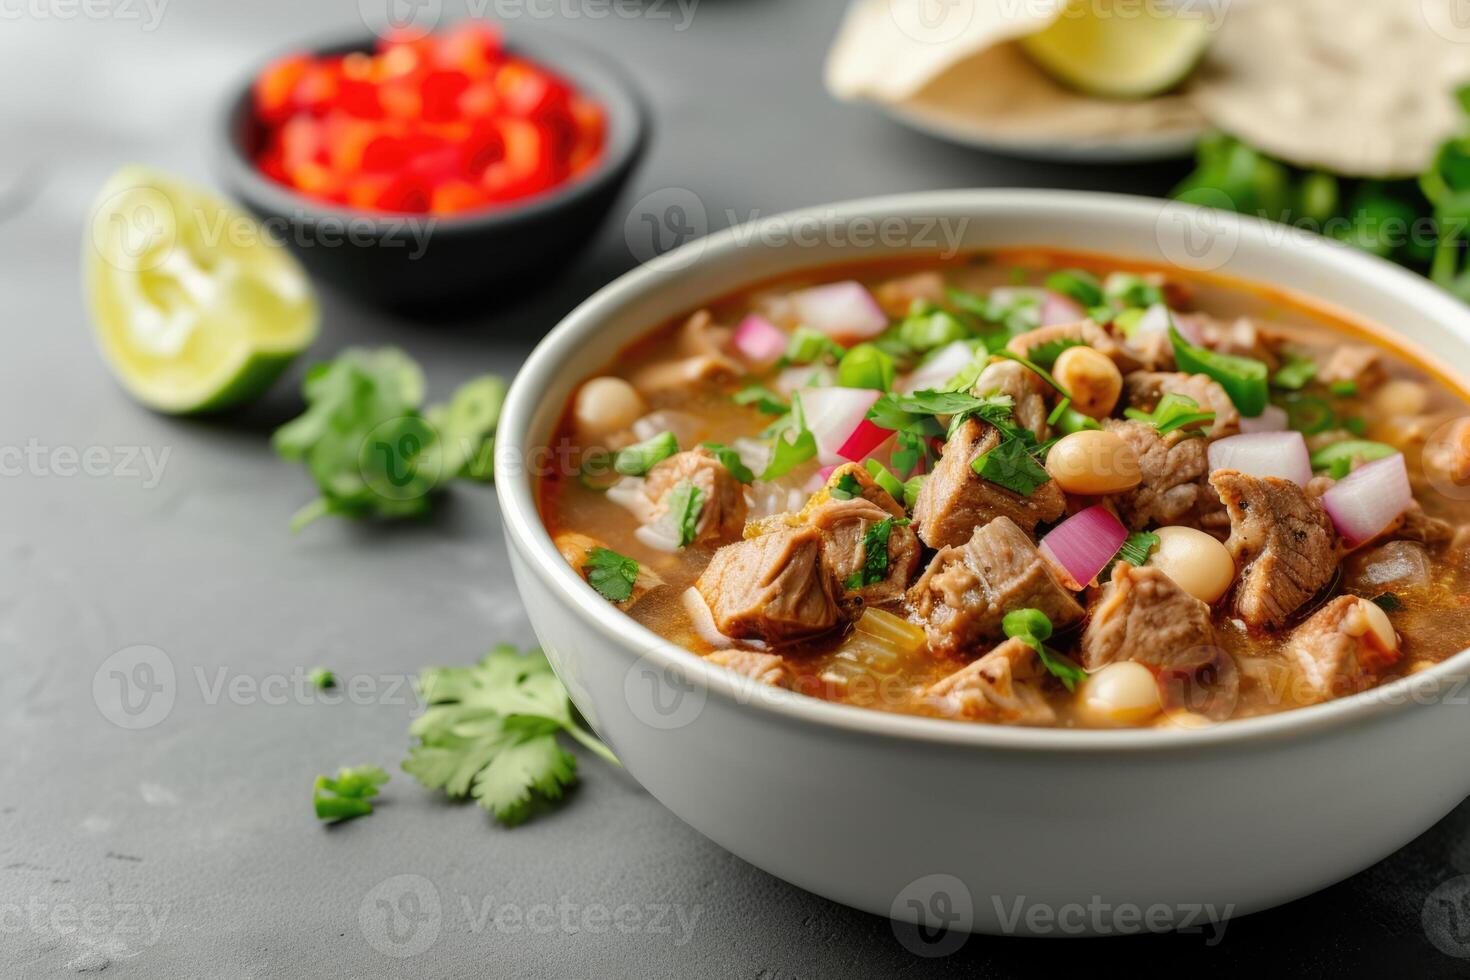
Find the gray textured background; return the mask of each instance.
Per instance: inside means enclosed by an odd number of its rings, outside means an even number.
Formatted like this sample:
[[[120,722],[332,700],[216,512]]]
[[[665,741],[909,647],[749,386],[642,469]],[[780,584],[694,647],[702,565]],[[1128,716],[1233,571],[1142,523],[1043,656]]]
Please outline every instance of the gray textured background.
[[[331,830],[317,825],[308,807],[311,777],[354,762],[397,767],[410,710],[401,682],[425,664],[470,662],[493,640],[532,640],[511,585],[492,491],[460,487],[426,525],[371,529],[327,521],[292,539],[285,522],[311,494],[303,472],[272,457],[267,432],[298,409],[299,366],[264,402],[224,420],[178,421],[152,416],[120,393],[94,352],[76,283],[87,203],[110,170],[133,159],[206,178],[210,124],[226,86],[262,54],[324,31],[360,28],[356,2],[170,0],[156,25],[140,0],[118,0],[97,20],[60,0],[5,6],[0,32],[0,191],[13,206],[0,213],[0,293],[6,342],[0,357],[0,446],[59,450],[101,447],[121,473],[69,477],[35,467],[0,481],[0,977],[36,977],[105,969],[108,976],[155,978],[386,976],[725,976],[770,979],[904,975],[1005,976],[1074,961],[1217,975],[1280,968],[1311,974],[1402,969],[1418,975],[1463,975],[1470,961],[1443,955],[1425,937],[1468,955],[1451,908],[1425,899],[1442,883],[1458,899],[1470,883],[1470,812],[1464,807],[1390,861],[1304,902],[1231,924],[1218,946],[1186,935],[1075,944],[970,939],[956,955],[926,961],[905,951],[886,921],[826,903],[742,864],[676,820],[624,775],[583,756],[584,782],[564,810],[509,832],[474,808],[449,805],[398,773],[376,816]],[[436,395],[484,369],[511,375],[539,336],[584,295],[633,264],[622,221],[643,196],[671,186],[696,193],[714,229],[754,213],[887,191],[986,185],[1079,186],[1162,192],[1180,167],[1078,170],[985,157],[915,136],[863,109],[831,104],[819,86],[821,59],[841,12],[836,0],[702,0],[684,31],[676,8],[650,3],[638,19],[524,15],[542,29],[580,36],[620,58],[643,85],[657,122],[650,155],[590,254],[548,292],[479,320],[430,328],[377,315],[326,294],[319,357],[350,343],[400,343],[424,363]],[[169,715],[142,732],[114,727],[94,705],[92,676],[111,653],[141,643],[163,651],[177,678]],[[376,902],[410,892],[439,900],[439,914],[410,936],[384,936]],[[289,687],[294,674],[319,662],[333,666],[367,703],[327,704]],[[128,452],[168,453],[158,484],[125,471]],[[1405,765],[1461,765],[1462,746],[1420,746]],[[568,0],[527,0],[521,11],[593,10]],[[505,906],[532,915],[536,925],[512,928]]]

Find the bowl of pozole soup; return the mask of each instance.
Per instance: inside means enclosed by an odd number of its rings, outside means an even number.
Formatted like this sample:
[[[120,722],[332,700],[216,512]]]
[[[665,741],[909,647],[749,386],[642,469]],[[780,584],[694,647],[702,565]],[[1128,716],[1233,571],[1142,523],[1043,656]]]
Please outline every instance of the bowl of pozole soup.
[[[929,872],[944,871],[985,932],[1005,925],[981,896],[1107,894],[1118,900],[1269,905],[1366,865],[1422,830],[1470,790],[1470,775],[1421,774],[1393,762],[1415,742],[1463,735],[1469,717],[1446,697],[1470,640],[1470,407],[1451,365],[1470,354],[1466,310],[1413,276],[1324,241],[1274,242],[1256,222],[1221,219],[1229,247],[1186,269],[1159,204],[1103,196],[972,192],[876,200],[789,218],[836,230],[853,221],[944,224],[958,246],[854,248],[851,235],[808,236],[770,245],[722,235],[639,269],[583,305],[537,350],[511,396],[501,482],[516,576],[542,640],[582,710],[656,796],[718,842],[789,880],[867,909],[914,920],[897,898]],[[1354,808],[1361,827],[1308,854],[1291,844],[1326,803]],[[1164,861],[1146,842],[1193,827],[1212,835],[1209,852]],[[840,851],[876,838],[882,855],[868,874]],[[1128,832],[1125,845],[1100,849],[1093,839],[1101,820]],[[1365,786],[1362,767],[1381,767],[1382,786]],[[1022,844],[997,852],[982,831]]]

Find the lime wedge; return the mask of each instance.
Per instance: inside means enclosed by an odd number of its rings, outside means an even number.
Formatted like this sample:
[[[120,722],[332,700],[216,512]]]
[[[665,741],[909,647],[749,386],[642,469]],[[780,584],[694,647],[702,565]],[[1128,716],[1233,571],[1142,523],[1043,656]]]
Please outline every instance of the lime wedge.
[[[83,276],[96,337],[109,366],[126,389],[142,403],[165,413],[182,414],[220,409],[249,400],[262,392],[315,337],[318,319],[317,304],[302,268],[250,215],[210,193],[153,170],[134,166],[115,173],[95,202],[84,245]]]
[[[1211,24],[1198,5],[1181,4],[1182,10],[1159,2],[1139,3],[1135,0],[1073,0],[1052,26],[1020,40],[1022,47],[1035,62],[1056,79],[1087,94],[1114,99],[1139,99],[1159,94],[1176,86],[1191,72],[1210,41]]]

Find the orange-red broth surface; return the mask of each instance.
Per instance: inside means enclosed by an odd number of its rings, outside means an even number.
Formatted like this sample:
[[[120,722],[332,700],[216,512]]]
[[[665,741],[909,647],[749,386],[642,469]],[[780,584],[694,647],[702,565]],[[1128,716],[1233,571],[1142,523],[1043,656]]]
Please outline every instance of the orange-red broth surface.
[[[1451,545],[1428,549],[1428,574],[1410,583],[1395,582],[1390,618],[1403,646],[1398,661],[1378,677],[1380,682],[1431,665],[1470,646],[1470,570],[1461,529],[1470,526],[1470,502],[1433,491],[1416,465],[1426,434],[1467,413],[1463,397],[1379,333],[1334,313],[1273,291],[1155,270],[1150,274],[1171,284],[1170,307],[1206,313],[1220,323],[1247,316],[1297,349],[1323,358],[1344,342],[1375,344],[1385,353],[1389,378],[1422,385],[1423,402],[1411,416],[1386,415],[1369,395],[1332,400],[1340,415],[1365,419],[1365,436],[1404,448],[1416,496],[1427,514],[1450,522],[1455,532]],[[554,467],[539,482],[539,506],[549,532],[579,532],[655,571],[665,582],[626,611],[649,629],[699,655],[715,651],[691,619],[684,595],[712,558],[714,546],[693,546],[672,554],[645,546],[634,533],[638,525],[628,511],[579,481],[574,467]],[[981,647],[959,657],[934,655],[925,647],[895,663],[868,661],[848,630],[781,648],[793,690],[828,700],[899,713],[954,717],[924,690],[987,651]],[[1161,727],[1195,725],[1280,711],[1323,699],[1303,687],[1283,649],[1290,631],[1249,630],[1233,616],[1227,596],[1211,610],[1219,643],[1232,657],[1239,674],[1239,689],[1222,702],[1203,682],[1193,691],[1162,693],[1164,710],[1144,723]],[[952,263],[916,262],[872,264],[811,272],[720,299],[709,306],[715,323],[731,325],[785,291],[853,277],[880,295],[882,284],[923,272],[940,272],[946,284],[983,295],[991,288],[1041,284],[1051,270],[1083,268],[1101,277],[1119,268],[1148,273],[1143,267],[1090,256],[1030,252],[973,256]],[[772,417],[733,402],[733,393],[774,377],[775,370],[676,388],[648,396],[648,411],[672,411],[695,421],[680,448],[706,440],[727,444],[759,434]],[[1346,556],[1334,584],[1293,618],[1294,626],[1332,595],[1381,596],[1385,591],[1376,559],[1362,551]],[[626,379],[668,358],[672,338],[686,320],[659,325],[623,352],[602,373]],[[1081,693],[1048,679],[1042,686],[1060,727],[1109,727],[1116,723],[1084,709]],[[569,406],[555,439],[573,463],[605,440],[587,440],[578,432]],[[1053,637],[1048,645],[1064,653],[1075,647],[1078,629]],[[812,460],[786,479],[806,486],[819,465]],[[904,617],[905,604],[897,603],[888,610]],[[919,572],[934,552],[925,549]]]

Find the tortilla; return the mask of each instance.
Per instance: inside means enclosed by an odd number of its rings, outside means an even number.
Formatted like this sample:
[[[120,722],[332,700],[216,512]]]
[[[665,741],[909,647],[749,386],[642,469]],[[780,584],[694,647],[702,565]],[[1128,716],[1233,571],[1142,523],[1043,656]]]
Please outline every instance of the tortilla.
[[[1470,25],[1456,23],[1452,0],[1274,0],[1232,8],[1191,88],[1194,101],[1213,124],[1261,151],[1302,167],[1328,170],[1341,175],[1384,178],[1415,176],[1428,167],[1440,143],[1460,130],[1464,120],[1454,95],[1455,87],[1470,80]]]
[[[849,100],[867,98],[884,104],[906,100],[946,70],[995,45],[1039,31],[1051,25],[1064,11],[1068,0],[854,0],[830,53],[825,68],[827,88],[837,97]]]

